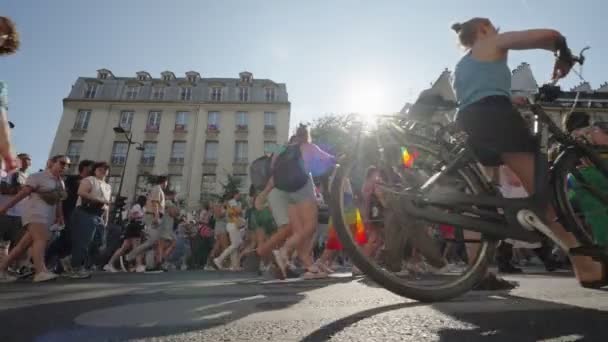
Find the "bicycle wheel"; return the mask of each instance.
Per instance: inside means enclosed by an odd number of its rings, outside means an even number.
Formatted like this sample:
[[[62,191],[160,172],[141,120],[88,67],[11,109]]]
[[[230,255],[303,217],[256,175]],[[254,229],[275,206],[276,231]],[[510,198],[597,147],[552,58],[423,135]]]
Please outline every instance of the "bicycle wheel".
[[[368,256],[358,244],[347,222],[347,210],[344,199],[345,185],[358,161],[354,157],[343,160],[338,167],[331,188],[331,209],[334,226],[342,244],[355,265],[374,281],[386,289],[401,296],[425,302],[434,302],[452,299],[470,290],[487,274],[488,256],[492,254],[495,242],[487,240],[478,234],[475,239],[463,238],[472,235],[459,227],[453,228],[458,233],[449,239],[439,233],[440,226],[419,220],[413,220],[403,224],[405,217],[401,212],[393,212],[396,220],[385,222],[384,243],[405,240],[405,246],[410,248],[404,248],[404,263],[408,272],[394,270],[390,271],[388,266],[381,260]],[[413,256],[412,251],[427,251],[437,249],[442,242],[451,242],[468,250],[476,251],[475,255],[468,255],[468,261],[457,270],[417,270],[412,273],[408,266]],[[431,176],[436,168],[443,163],[441,147],[434,145],[427,139],[405,142],[407,148],[425,161],[403,170],[408,181],[408,186],[419,186]],[[442,184],[457,187],[468,193],[477,194],[484,192],[484,187],[479,175],[467,167],[463,167]],[[390,229],[391,233],[387,235],[388,224],[399,224],[401,229]],[[428,261],[428,254],[437,255],[432,253],[422,253],[423,265]],[[404,184],[393,184],[397,191],[403,190]],[[383,153],[390,153],[391,147],[383,146]],[[402,144],[397,144],[397,150],[401,150]],[[397,236],[405,232],[405,238]],[[419,254],[416,259],[421,259]]]
[[[576,236],[581,243],[608,246],[608,231],[606,227],[608,223],[608,179],[596,166],[573,150],[568,150],[564,155],[560,156],[553,169],[552,178],[557,206],[562,214],[560,218],[564,226]],[[608,152],[605,148],[600,151]]]

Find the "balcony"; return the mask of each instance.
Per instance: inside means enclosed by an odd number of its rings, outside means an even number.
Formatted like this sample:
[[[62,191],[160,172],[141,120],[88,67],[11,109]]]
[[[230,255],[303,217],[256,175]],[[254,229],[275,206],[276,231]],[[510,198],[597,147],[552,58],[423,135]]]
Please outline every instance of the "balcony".
[[[237,161],[234,161],[233,166],[233,174],[247,174],[249,165],[247,162],[247,160],[241,160]]]
[[[174,134],[178,135],[183,134],[188,134],[187,125],[181,124],[176,124],[174,128]]]
[[[248,134],[248,125],[237,125],[235,131],[235,139],[240,140],[247,140]]]
[[[71,132],[72,138],[80,138],[84,136],[86,134],[87,130],[88,129],[75,127],[71,129]]]
[[[153,169],[155,161],[155,157],[143,157],[140,159],[140,163],[138,166],[140,173],[151,173]]]
[[[110,161],[112,166],[124,166],[126,163],[126,156],[118,155],[111,157],[111,161]]]
[[[206,131],[207,135],[207,139],[218,139],[218,138],[220,131],[218,126],[217,125],[209,124]]]
[[[206,174],[214,174],[216,173],[217,165],[217,159],[208,159],[204,160],[202,165],[203,167],[203,173]]]
[[[276,138],[276,126],[272,125],[265,125],[264,128],[264,139],[269,140],[275,140]]]

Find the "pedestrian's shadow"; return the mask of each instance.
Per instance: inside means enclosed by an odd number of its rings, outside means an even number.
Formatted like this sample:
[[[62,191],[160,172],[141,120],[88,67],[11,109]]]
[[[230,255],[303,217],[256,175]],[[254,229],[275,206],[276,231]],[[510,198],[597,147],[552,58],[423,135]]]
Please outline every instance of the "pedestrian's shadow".
[[[608,330],[605,325],[608,320],[608,312],[514,296],[498,292],[474,292],[449,302],[429,304],[417,303],[390,305],[359,312],[328,324],[306,336],[302,341],[328,341],[336,334],[363,320],[389,312],[427,305],[456,320],[466,324],[471,329],[441,328],[434,331],[426,331],[427,335],[435,332],[439,341],[539,341],[543,340],[592,341],[608,341]],[[426,325],[421,325],[421,329],[427,329]]]
[[[337,278],[319,281],[303,281],[287,284],[265,284],[260,281],[238,280],[230,284],[220,284],[213,286],[197,286],[196,282],[188,284],[174,282],[169,284],[160,283],[154,276],[143,281],[136,290],[118,295],[111,292],[93,299],[59,300],[53,303],[36,305],[34,300],[30,305],[0,311],[0,322],[12,329],[0,329],[0,341],[101,341],[161,337],[209,329],[228,324],[252,314],[285,309],[298,303],[305,297],[304,292],[338,283],[352,281],[352,278]],[[117,287],[125,286],[119,277],[105,279],[105,283],[115,282]],[[144,286],[147,280],[154,286]]]

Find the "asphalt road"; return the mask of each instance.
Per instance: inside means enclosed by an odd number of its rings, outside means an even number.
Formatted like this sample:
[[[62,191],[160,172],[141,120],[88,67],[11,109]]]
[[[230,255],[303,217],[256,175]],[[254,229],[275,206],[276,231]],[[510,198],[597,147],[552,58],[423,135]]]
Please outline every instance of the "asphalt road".
[[[162,274],[99,274],[88,280],[61,280],[47,284],[20,283],[0,286],[0,341],[121,341],[126,340],[149,341],[604,341],[608,341],[608,291],[596,291],[579,288],[567,274],[531,274],[508,278],[520,281],[521,287],[510,292],[473,292],[447,303],[423,304],[396,296],[361,278],[339,277],[326,280],[283,283],[267,282],[248,274],[212,272],[174,272]]]

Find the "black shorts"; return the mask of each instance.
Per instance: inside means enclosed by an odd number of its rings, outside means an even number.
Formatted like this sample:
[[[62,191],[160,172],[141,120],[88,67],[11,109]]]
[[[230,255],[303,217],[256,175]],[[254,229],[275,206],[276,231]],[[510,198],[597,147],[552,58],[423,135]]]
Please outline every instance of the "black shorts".
[[[124,232],[124,236],[122,236],[126,239],[136,238],[140,238],[142,237],[142,233],[145,227],[143,223],[141,222],[131,222],[127,224],[127,225]]]
[[[503,164],[500,154],[510,152],[538,152],[538,144],[526,122],[520,113],[512,104],[510,98],[503,96],[488,96],[466,107],[458,112],[456,121],[459,125],[468,135],[468,141],[479,161],[486,166],[498,166]]]
[[[0,241],[10,241],[12,246],[16,245],[24,234],[25,230],[22,226],[21,218],[16,216],[0,215]]]

